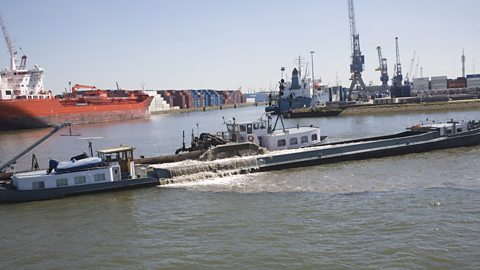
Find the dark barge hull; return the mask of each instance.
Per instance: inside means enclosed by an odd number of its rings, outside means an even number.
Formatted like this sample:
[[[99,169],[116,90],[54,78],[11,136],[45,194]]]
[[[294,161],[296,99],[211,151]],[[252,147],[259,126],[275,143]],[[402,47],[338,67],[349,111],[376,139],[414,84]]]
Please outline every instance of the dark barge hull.
[[[286,118],[304,118],[325,117],[330,117],[337,116],[343,112],[343,109],[335,109],[331,108],[333,109],[321,109],[317,110],[313,109],[311,110],[307,110],[303,109],[293,110],[290,112],[285,113],[284,116]]]
[[[269,157],[263,157],[258,159],[258,171],[267,171],[334,163],[339,162],[401,155],[405,154],[426,152],[435,150],[480,145],[480,129],[470,131],[460,134],[447,137],[440,136],[438,131],[426,132],[405,132],[393,135],[368,138],[327,144],[332,148],[319,149],[297,153],[278,155],[273,155]]]
[[[74,196],[83,194],[105,192],[122,190],[148,186],[154,186],[159,184],[159,180],[154,178],[139,178],[137,179],[128,179],[116,181],[90,184],[66,187],[48,189],[32,190],[18,190],[10,185],[0,186],[0,203],[12,203],[33,201],[55,199],[61,198],[69,196]]]

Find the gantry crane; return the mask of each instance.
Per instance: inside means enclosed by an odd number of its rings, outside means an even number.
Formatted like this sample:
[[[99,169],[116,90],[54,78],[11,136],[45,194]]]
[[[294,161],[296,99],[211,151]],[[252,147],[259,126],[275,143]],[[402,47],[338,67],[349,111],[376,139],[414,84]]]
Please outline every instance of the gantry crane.
[[[392,81],[392,86],[396,88],[397,87],[401,87],[403,78],[401,67],[399,50],[398,39],[398,37],[395,37],[396,47],[396,63],[394,67],[394,75]]]
[[[353,0],[347,0],[348,4],[350,24],[351,43],[352,49],[352,62],[350,66],[350,71],[352,74],[351,79],[352,81],[349,90],[348,98],[350,101],[352,91],[355,87],[355,86],[359,85],[361,90],[366,91],[366,87],[362,78],[361,74],[364,69],[364,65],[365,61],[360,49],[359,35],[357,32],[354,13],[354,9]]]
[[[379,46],[377,46],[378,57],[379,61],[379,66],[376,70],[376,71],[380,71],[381,73],[380,79],[382,83],[382,88],[383,90],[387,90],[388,88],[388,83],[389,77],[387,67],[387,59],[382,56],[381,47]]]

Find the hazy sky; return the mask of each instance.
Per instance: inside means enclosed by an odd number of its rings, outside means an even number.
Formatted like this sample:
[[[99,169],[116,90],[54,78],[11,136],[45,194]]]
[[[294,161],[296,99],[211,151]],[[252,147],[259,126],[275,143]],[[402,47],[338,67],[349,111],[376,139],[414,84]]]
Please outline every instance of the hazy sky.
[[[267,90],[280,79],[280,67],[285,66],[290,74],[294,66],[294,58],[300,56],[310,63],[309,51],[314,50],[315,78],[321,77],[324,84],[336,84],[336,73],[341,84],[349,84],[349,68],[351,51],[347,0],[190,0],[148,0],[101,0],[65,1],[57,0],[2,0],[0,8],[14,43],[28,56],[28,65],[38,64],[45,69],[45,87],[58,93],[68,86],[68,82],[95,85],[102,88],[115,88],[115,82],[125,89],[140,89],[143,82],[146,89],[187,89],[191,88],[234,89],[241,87],[244,92],[263,89]],[[446,75],[453,78],[461,75],[461,52],[464,47],[467,60],[467,74],[473,72],[476,60],[476,72],[480,74],[480,25],[478,21],[480,0],[355,0],[355,12],[362,52],[366,58],[364,77],[366,83],[380,84],[379,73],[375,71],[378,61],[376,47],[380,45],[388,62],[389,74],[392,75],[395,58],[395,36],[399,36],[401,60],[404,74],[408,72],[414,49],[419,57],[424,76]],[[0,60],[3,66],[8,66],[9,58],[6,45],[3,41],[0,46]]]

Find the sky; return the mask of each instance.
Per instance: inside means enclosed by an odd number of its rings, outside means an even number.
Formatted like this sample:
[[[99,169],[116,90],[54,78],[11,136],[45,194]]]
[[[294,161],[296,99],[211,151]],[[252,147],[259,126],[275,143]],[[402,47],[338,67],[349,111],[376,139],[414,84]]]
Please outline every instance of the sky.
[[[168,0],[89,0],[75,1],[53,0],[0,0],[0,9],[15,47],[28,56],[27,67],[36,64],[45,69],[45,87],[55,93],[63,92],[69,82],[96,86],[103,89],[114,89],[117,81],[121,89],[188,89],[242,89],[243,93],[273,89],[281,76],[280,68],[284,66],[289,74],[296,65],[294,60],[300,56],[311,70],[311,51],[315,51],[313,58],[315,79],[321,78],[323,84],[348,86],[350,75],[349,67],[351,60],[350,26],[347,0]],[[365,57],[365,70],[362,75],[366,84],[380,85],[376,47],[381,46],[388,63],[389,75],[392,76],[395,59],[395,37],[399,38],[400,56],[404,77],[409,70],[414,51],[419,59],[418,77],[422,68],[424,77],[445,75],[452,79],[461,75],[461,55],[464,48],[466,59],[466,73],[480,73],[480,25],[477,21],[480,0],[355,0],[354,4],[357,31],[360,35],[361,50]],[[0,42],[0,61],[6,68],[9,64],[9,55],[5,42]],[[417,58],[411,73],[415,73]]]

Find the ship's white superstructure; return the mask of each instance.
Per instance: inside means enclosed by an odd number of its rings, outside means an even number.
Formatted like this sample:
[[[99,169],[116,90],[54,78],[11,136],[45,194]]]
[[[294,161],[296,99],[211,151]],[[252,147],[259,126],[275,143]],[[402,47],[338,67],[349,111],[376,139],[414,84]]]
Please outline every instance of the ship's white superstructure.
[[[10,67],[6,67],[0,71],[0,100],[5,99],[15,99],[19,98],[30,99],[36,99],[51,98],[51,92],[45,90],[44,88],[43,79],[44,69],[36,65],[31,69],[26,69],[26,62],[27,58],[24,54],[21,59],[20,65],[17,65],[17,61],[16,57],[17,53],[11,40],[7,30],[6,25],[0,13],[0,23],[10,56]]]

